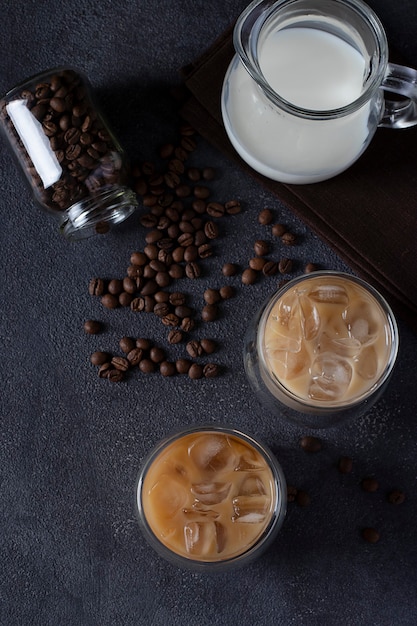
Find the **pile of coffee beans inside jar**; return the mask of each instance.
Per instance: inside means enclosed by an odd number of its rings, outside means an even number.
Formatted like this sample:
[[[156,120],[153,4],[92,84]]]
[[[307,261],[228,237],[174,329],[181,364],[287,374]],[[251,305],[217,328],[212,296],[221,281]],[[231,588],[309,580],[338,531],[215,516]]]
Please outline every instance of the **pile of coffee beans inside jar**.
[[[128,170],[120,146],[104,122],[93,101],[87,79],[72,69],[64,68],[47,72],[26,83],[24,87],[13,90],[1,104],[1,116],[8,136],[20,160],[39,202],[52,212],[63,212],[76,203],[114,186],[125,186],[128,181]],[[28,117],[22,114],[22,106],[29,111],[34,123],[22,125],[20,119]],[[39,137],[42,131],[44,138]]]

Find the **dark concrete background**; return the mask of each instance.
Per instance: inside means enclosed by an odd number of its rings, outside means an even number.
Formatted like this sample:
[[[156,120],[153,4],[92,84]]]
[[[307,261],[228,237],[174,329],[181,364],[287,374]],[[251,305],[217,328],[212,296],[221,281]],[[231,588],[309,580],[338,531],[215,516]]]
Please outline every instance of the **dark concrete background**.
[[[400,320],[401,346],[398,365],[385,396],[364,418],[337,429],[320,432],[324,445],[320,454],[307,456],[298,446],[299,436],[306,433],[265,412],[247,386],[241,358],[241,339],[249,318],[275,286],[274,279],[265,279],[248,288],[241,286],[239,277],[225,279],[219,270],[226,260],[245,266],[252,253],[253,241],[266,233],[255,218],[266,205],[299,236],[299,244],[291,250],[298,274],[308,260],[325,268],[349,270],[335,254],[274,198],[201,139],[189,164],[215,166],[218,175],[211,185],[214,198],[223,201],[238,197],[242,201],[243,213],[220,221],[222,237],[216,243],[216,255],[204,264],[205,274],[198,281],[183,283],[196,307],[201,307],[204,288],[234,284],[238,295],[222,306],[222,318],[197,330],[197,336],[211,336],[220,343],[215,358],[224,368],[224,375],[212,380],[167,379],[134,373],[120,386],[102,381],[88,358],[98,348],[116,352],[122,335],[147,336],[164,345],[167,330],[152,316],[136,316],[125,310],[107,311],[87,293],[90,277],[124,277],[131,251],[143,249],[145,233],[136,215],[106,237],[70,244],[59,235],[53,219],[36,206],[2,138],[0,154],[1,278],[0,287],[1,404],[0,445],[0,624],[5,625],[128,626],[294,624],[318,625],[411,626],[417,622],[416,576],[417,562],[416,514],[417,438],[415,372],[416,337]],[[60,2],[18,0],[2,11],[0,92],[4,92],[25,77],[55,65],[70,64],[84,70],[92,82],[103,109],[133,162],[155,159],[161,142],[178,140],[178,117],[168,89],[178,82],[178,69],[198,56],[237,16],[246,4],[243,0],[124,2],[81,0],[69,6]],[[160,559],[144,541],[135,519],[134,485],[143,457],[160,438],[181,425],[220,421],[261,437],[277,454],[288,480],[311,493],[311,504],[307,509],[291,504],[281,532],[270,551],[247,569],[214,577],[179,570]],[[414,0],[369,2],[382,18],[392,45],[417,68],[417,5]],[[107,332],[95,337],[84,335],[83,322],[90,317],[105,322]],[[400,507],[387,504],[386,492],[394,486],[404,488],[408,498]],[[362,526],[376,526],[382,535],[378,545],[365,544],[360,535]],[[342,477],[334,466],[341,453],[354,459],[353,474]],[[362,476],[375,475],[381,486],[375,494],[364,494],[359,485]]]

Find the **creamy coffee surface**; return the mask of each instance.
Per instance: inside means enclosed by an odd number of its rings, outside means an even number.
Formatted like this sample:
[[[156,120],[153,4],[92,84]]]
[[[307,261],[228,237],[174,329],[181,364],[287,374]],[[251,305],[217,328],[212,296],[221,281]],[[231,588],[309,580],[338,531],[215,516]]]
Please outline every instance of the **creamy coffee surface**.
[[[185,435],[174,441],[155,458],[144,477],[142,491],[142,502],[145,518],[156,537],[168,548],[178,554],[194,560],[218,561],[234,557],[250,548],[263,533],[271,519],[276,503],[275,483],[272,472],[263,456],[254,447],[237,437],[224,433],[204,431]]]
[[[261,350],[265,360],[265,365],[272,378],[276,378],[291,392],[305,401],[312,401],[318,405],[342,404],[358,397],[373,387],[385,369],[390,355],[391,345],[387,317],[378,301],[362,286],[346,278],[330,276],[318,276],[315,280],[310,277],[307,281],[302,281],[286,292],[274,304],[265,322]]]

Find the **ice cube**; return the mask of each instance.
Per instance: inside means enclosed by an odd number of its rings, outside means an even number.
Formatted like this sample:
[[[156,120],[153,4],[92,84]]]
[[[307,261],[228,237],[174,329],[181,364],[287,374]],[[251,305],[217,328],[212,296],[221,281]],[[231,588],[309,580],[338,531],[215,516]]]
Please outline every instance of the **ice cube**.
[[[234,468],[237,460],[236,454],[233,449],[227,436],[219,434],[203,434],[196,438],[190,446],[188,451],[191,461],[201,470],[211,472],[217,472]]]
[[[239,496],[257,496],[266,495],[266,490],[263,482],[261,478],[257,475],[250,475],[245,478],[239,490]]]
[[[233,508],[234,514],[232,517],[232,522],[243,523],[260,523],[265,521],[270,502],[269,496],[263,495],[238,495],[233,500]]]
[[[323,332],[318,343],[317,351],[321,353],[326,352],[334,353],[347,358],[354,358],[360,353],[362,346],[359,340],[353,337],[331,337],[325,332]]]
[[[273,370],[278,378],[282,380],[290,380],[304,373],[309,368],[310,358],[307,351],[303,345],[297,353],[281,350],[268,351],[268,356]]]
[[[290,323],[292,318],[294,314],[295,307],[298,307],[297,293],[291,292],[282,296],[279,300],[277,310],[272,312],[272,318],[277,321],[280,325],[288,328],[291,324]]]
[[[301,295],[299,299],[300,309],[301,325],[303,336],[307,341],[311,341],[317,337],[321,324],[320,316],[317,308],[312,300],[307,296]]]
[[[248,451],[241,455],[238,462],[237,466],[235,467],[235,471],[242,471],[246,472],[251,471],[258,471],[264,469],[264,466],[262,462],[253,451],[248,450]]]
[[[219,517],[220,513],[212,509],[207,508],[205,505],[198,501],[193,503],[192,507],[184,509],[183,512],[187,520],[194,521],[201,521],[205,518],[209,518],[214,520]]]
[[[274,333],[274,335],[270,337],[267,345],[266,346],[267,351],[283,350],[291,352],[298,352],[301,347],[301,337],[295,337]]]
[[[150,498],[156,502],[159,510],[163,511],[163,514],[168,517],[172,517],[187,504],[188,496],[186,488],[174,476],[166,474],[161,474],[158,480],[151,488],[149,494]]]
[[[361,301],[361,302],[352,303],[352,305],[348,307],[344,315],[345,319],[350,335],[358,340],[363,345],[367,345],[374,342],[376,340],[378,333],[378,327],[373,310],[369,303]]]
[[[326,352],[320,355],[314,360],[311,369],[311,379],[309,387],[309,397],[314,400],[331,401],[336,401],[341,399],[346,392],[350,384],[352,376],[352,368],[348,361],[341,356]]]
[[[205,505],[211,505],[221,503],[227,496],[231,487],[231,483],[215,482],[207,481],[191,485],[191,491],[192,493],[198,501]]]
[[[318,286],[310,291],[308,295],[314,301],[321,303],[335,304],[340,305],[347,306],[349,302],[348,294],[346,290],[342,285],[333,284],[324,284]]]
[[[184,527],[184,538],[186,550],[189,554],[202,557],[208,557],[213,554],[222,552],[226,544],[226,530],[223,525],[215,521],[188,522]]]
[[[362,378],[367,380],[371,380],[375,378],[377,374],[378,370],[378,359],[376,351],[373,345],[368,346],[364,347],[357,361],[356,370],[358,374]]]

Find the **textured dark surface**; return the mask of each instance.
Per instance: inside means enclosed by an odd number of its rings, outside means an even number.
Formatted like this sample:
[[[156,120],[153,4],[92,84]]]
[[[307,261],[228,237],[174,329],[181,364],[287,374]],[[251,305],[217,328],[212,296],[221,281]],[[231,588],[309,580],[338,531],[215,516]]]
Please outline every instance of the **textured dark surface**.
[[[92,276],[123,277],[132,251],[143,249],[145,233],[135,216],[107,237],[69,244],[58,233],[53,219],[36,207],[2,139],[0,155],[2,279],[0,283],[1,406],[0,441],[0,624],[5,625],[177,625],[272,624],[410,626],[417,622],[416,578],[417,564],[416,515],[417,438],[415,372],[416,336],[400,321],[401,345],[398,365],[385,396],[364,418],[340,428],[319,433],[325,443],[321,452],[309,456],[297,446],[303,432],[264,412],[247,387],[241,359],[241,338],[250,316],[274,287],[276,278],[264,279],[249,287],[241,287],[239,277],[225,279],[219,271],[224,261],[235,261],[243,268],[252,254],[253,241],[266,233],[256,220],[258,210],[271,205],[277,218],[298,235],[300,243],[291,250],[298,274],[308,260],[330,269],[349,269],[326,245],[262,187],[201,139],[189,163],[216,167],[212,197],[222,201],[238,197],[245,208],[240,215],[219,220],[222,236],[216,243],[216,255],[204,263],[205,273],[198,281],[183,282],[197,309],[201,307],[204,288],[232,284],[237,288],[237,297],[222,304],[222,318],[196,330],[196,335],[214,337],[221,347],[213,356],[226,370],[218,379],[194,381],[181,377],[170,379],[133,373],[126,382],[114,386],[100,379],[88,356],[97,348],[118,352],[117,344],[122,335],[149,336],[164,345],[167,330],[152,316],[135,315],[126,310],[106,311],[88,293],[88,282]],[[242,0],[203,2],[119,2],[83,0],[70,6],[53,1],[16,1],[3,12],[1,26],[2,67],[0,89],[3,93],[21,79],[49,67],[69,63],[87,72],[106,113],[132,161],[155,160],[160,143],[178,139],[178,120],[168,88],[178,81],[178,69],[193,60],[233,21],[245,4]],[[261,437],[279,457],[288,481],[311,493],[311,505],[305,509],[291,503],[282,531],[269,553],[243,571],[211,577],[179,570],[161,560],[144,541],[135,519],[134,486],[139,467],[147,451],[163,436],[177,427],[198,422],[223,422]],[[411,66],[417,66],[417,6],[414,1],[373,0],[391,41]],[[107,332],[95,337],[84,335],[82,325],[90,317],[105,322]],[[363,526],[376,526],[382,535],[378,545],[365,544],[360,535]],[[353,473],[342,477],[334,467],[341,453],[354,459]],[[386,502],[386,492],[400,486],[408,495],[403,505],[393,506]],[[369,474],[377,478],[381,487],[373,494],[362,492],[359,481]]]

